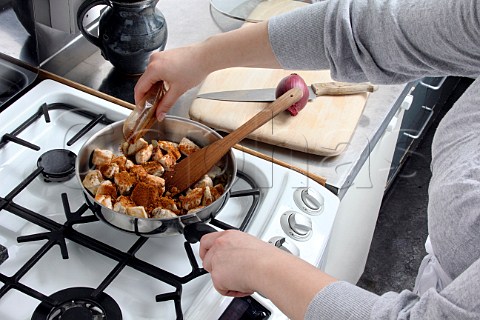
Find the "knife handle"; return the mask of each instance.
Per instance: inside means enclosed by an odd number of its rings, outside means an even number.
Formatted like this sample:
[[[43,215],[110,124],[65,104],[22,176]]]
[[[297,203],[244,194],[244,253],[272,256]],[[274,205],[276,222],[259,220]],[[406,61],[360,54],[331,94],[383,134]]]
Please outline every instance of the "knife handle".
[[[325,83],[313,83],[311,86],[316,96],[327,95],[345,95],[376,91],[378,88],[378,86],[375,86],[369,83],[357,83],[335,82],[327,82]]]

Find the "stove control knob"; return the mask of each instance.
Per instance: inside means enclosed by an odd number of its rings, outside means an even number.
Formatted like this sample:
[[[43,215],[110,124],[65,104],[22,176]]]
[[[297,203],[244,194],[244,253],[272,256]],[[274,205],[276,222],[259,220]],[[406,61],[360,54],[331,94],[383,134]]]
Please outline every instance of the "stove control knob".
[[[312,215],[318,215],[323,212],[324,206],[324,198],[319,192],[314,189],[310,188],[297,188],[294,193],[294,200],[299,209],[303,212]]]
[[[296,256],[300,256],[300,251],[298,247],[294,244],[287,240],[285,237],[276,236],[271,238],[268,242],[281,249]]]
[[[305,241],[311,238],[312,234],[312,220],[307,216],[301,213],[293,211],[288,211],[281,215],[281,226],[285,233],[289,235],[293,239],[301,241]]]

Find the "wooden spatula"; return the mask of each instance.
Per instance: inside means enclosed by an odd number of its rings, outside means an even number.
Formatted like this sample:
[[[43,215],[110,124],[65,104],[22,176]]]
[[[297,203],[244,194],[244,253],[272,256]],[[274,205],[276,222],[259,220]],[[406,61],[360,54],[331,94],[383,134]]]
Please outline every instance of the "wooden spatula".
[[[286,109],[293,104],[300,100],[302,96],[302,89],[294,88],[288,91],[273,102],[241,126],[223,138],[216,141],[206,146],[190,155],[175,165],[172,171],[166,171],[163,176],[165,182],[166,190],[171,192],[173,196],[183,191],[203,177],[232,147],[243,139],[252,132],[260,127],[275,116]]]

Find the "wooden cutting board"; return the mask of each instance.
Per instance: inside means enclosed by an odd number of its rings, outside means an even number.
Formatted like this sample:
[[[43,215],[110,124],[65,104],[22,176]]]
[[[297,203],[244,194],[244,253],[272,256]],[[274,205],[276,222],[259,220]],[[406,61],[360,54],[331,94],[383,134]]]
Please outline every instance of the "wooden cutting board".
[[[342,153],[347,146],[362,114],[368,96],[367,92],[348,96],[321,96],[307,103],[304,109],[295,117],[286,112],[279,115],[252,133],[248,138],[286,148],[323,156],[333,156]],[[331,82],[329,70],[317,71],[299,71],[253,68],[232,68],[215,72],[209,75],[199,89],[199,93],[211,92],[225,90],[249,89],[275,87],[282,78],[293,72],[297,73],[309,84],[315,82]],[[229,132],[237,128],[252,117],[268,104],[267,103],[218,101],[198,98],[193,101],[190,110],[190,118],[216,129]]]
[[[343,152],[347,146],[353,134],[364,108],[368,93],[345,96],[323,96],[307,103],[306,107],[296,116],[292,117],[286,112],[277,116],[271,121],[252,133],[248,138],[299,151],[324,156],[334,156]],[[276,87],[281,79],[293,72],[299,74],[309,84],[316,82],[332,82],[329,70],[317,71],[300,71],[269,69],[243,68],[232,68],[214,72],[207,77],[199,89],[199,93],[205,93],[225,90],[250,89]],[[192,103],[189,114],[192,119],[219,130],[230,132],[237,128],[252,117],[268,104],[264,103],[215,101],[197,98]],[[253,20],[264,20],[276,15],[287,12],[299,7],[309,5],[303,2],[288,0],[270,0],[261,2],[250,14],[249,18]]]

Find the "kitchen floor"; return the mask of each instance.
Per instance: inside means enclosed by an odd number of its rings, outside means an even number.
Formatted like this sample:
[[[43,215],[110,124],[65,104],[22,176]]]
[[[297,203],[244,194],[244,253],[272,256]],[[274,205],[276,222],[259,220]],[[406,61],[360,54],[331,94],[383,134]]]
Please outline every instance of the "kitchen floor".
[[[398,175],[384,196],[364,273],[356,285],[375,293],[380,294],[390,291],[400,292],[404,289],[413,290],[418,269],[425,254],[424,243],[427,237],[427,218],[428,186],[431,176],[430,168],[432,139],[439,122],[451,106],[472,81],[471,79],[461,79],[455,90],[431,125],[420,142],[404,164]]]

